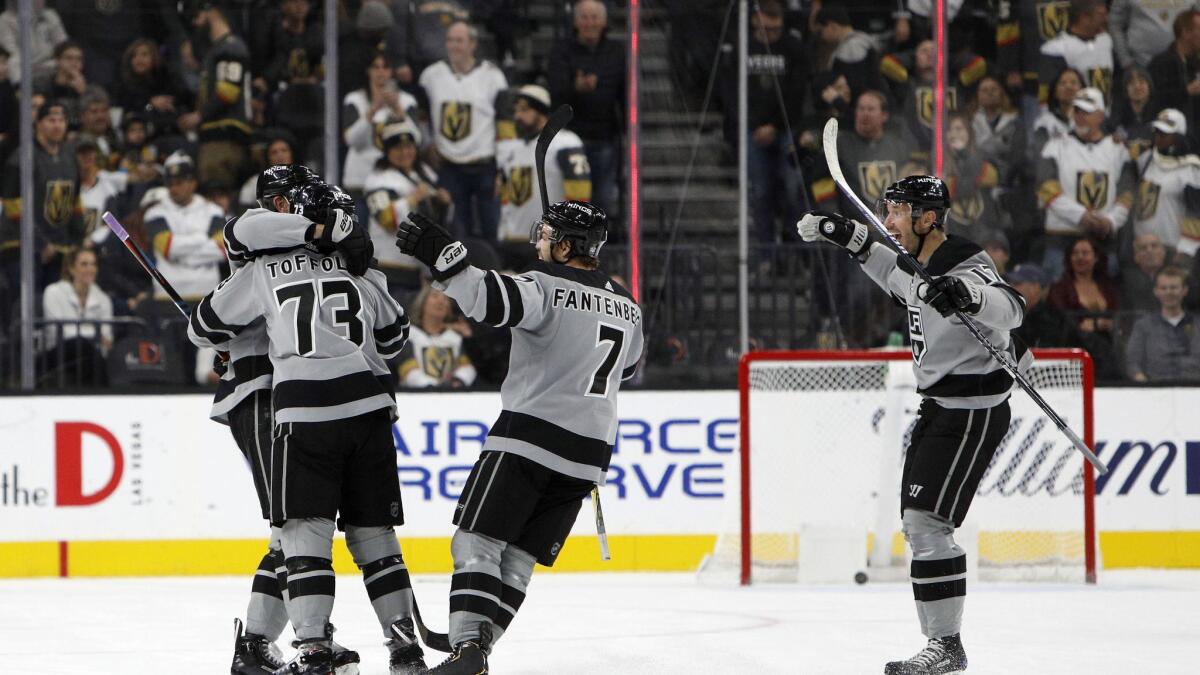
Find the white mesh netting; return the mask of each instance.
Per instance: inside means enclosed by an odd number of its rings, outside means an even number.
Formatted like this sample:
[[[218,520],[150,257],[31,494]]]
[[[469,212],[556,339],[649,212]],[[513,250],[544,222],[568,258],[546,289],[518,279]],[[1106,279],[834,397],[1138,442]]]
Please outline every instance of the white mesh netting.
[[[754,360],[749,369],[749,433],[750,499],[741,500],[736,480],[716,549],[703,565],[703,576],[737,575],[741,570],[741,520],[743,503],[750,508],[752,577],[756,581],[850,581],[858,570],[871,572],[871,577],[888,577],[884,569],[907,571],[899,514],[900,466],[920,399],[915,391],[909,354],[903,351],[855,361],[812,360]],[[1083,459],[1028,396],[1016,389],[1011,398],[1013,412],[1010,428],[985,473],[967,519],[957,536],[981,579],[1083,579],[1085,572]],[[1082,366],[1080,360],[1039,358],[1028,377],[1043,397],[1078,434],[1083,435],[1084,404]]]

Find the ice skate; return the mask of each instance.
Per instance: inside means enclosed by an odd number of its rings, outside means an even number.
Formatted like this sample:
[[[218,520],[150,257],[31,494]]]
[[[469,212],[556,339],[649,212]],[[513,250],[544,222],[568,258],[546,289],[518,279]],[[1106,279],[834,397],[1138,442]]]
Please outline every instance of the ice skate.
[[[235,619],[235,651],[231,667],[231,675],[267,675],[272,673],[286,665],[276,645],[263,636],[251,633],[245,633],[243,624],[240,619]]]
[[[885,675],[948,675],[965,672],[967,667],[967,658],[958,634],[942,638],[932,638],[921,652],[907,660],[890,662],[885,665]]]
[[[424,672],[432,675],[485,675],[488,671],[486,656],[479,643],[475,641],[466,641],[456,646],[453,653],[439,665]]]
[[[333,626],[328,625],[326,637],[297,641],[292,644],[299,650],[295,657],[289,662],[273,672],[273,675],[358,675],[360,658],[357,652],[345,648],[332,640]]]
[[[423,658],[423,651],[416,638],[412,619],[403,619],[392,624],[390,630],[393,636],[384,645],[388,647],[390,654],[389,662],[390,670],[390,675],[415,675],[426,671],[426,665]]]

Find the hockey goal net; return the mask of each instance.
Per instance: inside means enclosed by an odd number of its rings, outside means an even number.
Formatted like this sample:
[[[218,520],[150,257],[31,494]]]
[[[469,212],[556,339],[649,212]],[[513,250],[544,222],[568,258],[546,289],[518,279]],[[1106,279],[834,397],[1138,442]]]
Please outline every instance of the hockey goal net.
[[[907,578],[906,549],[900,532],[899,495],[903,455],[921,398],[916,394],[909,351],[755,351],[743,357],[740,369],[741,442],[740,481],[732,481],[729,517],[712,556],[705,563],[703,573],[736,571],[740,581],[850,581],[860,571],[872,578]],[[982,580],[1095,580],[1094,487],[1091,467],[1024,391],[1013,390],[1011,426],[984,475],[964,526],[956,535]],[[1085,351],[1035,349],[1036,360],[1028,379],[1055,411],[1092,448],[1092,363]]]

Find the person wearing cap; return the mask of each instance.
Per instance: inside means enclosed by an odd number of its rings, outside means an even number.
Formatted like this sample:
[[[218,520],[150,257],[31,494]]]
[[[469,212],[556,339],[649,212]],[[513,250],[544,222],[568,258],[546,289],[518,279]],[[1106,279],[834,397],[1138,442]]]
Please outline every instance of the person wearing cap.
[[[389,289],[400,291],[416,289],[420,284],[420,265],[416,259],[402,253],[394,245],[396,226],[412,212],[417,212],[443,225],[449,225],[453,206],[450,194],[438,184],[438,174],[418,157],[422,135],[411,118],[400,120],[390,120],[382,125],[378,135],[382,150],[365,182],[366,201],[370,215],[368,229],[374,246],[379,268],[388,277]]]
[[[992,261],[998,273],[1003,277],[1007,274],[1008,265],[1011,260],[1011,249],[1008,237],[1001,230],[991,230],[984,233],[980,240],[984,250]]]
[[[101,220],[101,215],[106,211],[111,210],[119,213],[118,201],[123,195],[129,183],[129,173],[105,170],[102,166],[102,160],[96,139],[90,135],[82,134],[75,141],[74,150],[79,172],[80,193],[83,210],[84,225],[90,245],[98,245],[109,235],[109,230]]]
[[[1071,133],[1050,140],[1043,149],[1037,171],[1039,206],[1045,209],[1045,227],[1043,267],[1054,277],[1062,272],[1064,253],[1076,237],[1087,236],[1103,241],[1112,239],[1128,218],[1135,186],[1135,168],[1127,148],[1104,131],[1105,105],[1102,91],[1089,87],[1080,91],[1074,99],[1072,113],[1073,129]]]
[[[1178,261],[1186,266],[1200,249],[1200,157],[1187,151],[1187,120],[1181,111],[1169,108],[1161,111],[1153,123],[1153,151],[1144,153],[1139,162],[1140,176],[1133,213],[1133,220],[1137,233],[1155,233],[1167,247],[1175,248],[1189,259]]]
[[[528,242],[530,226],[541,218],[542,212],[535,158],[536,141],[550,114],[550,93],[539,85],[524,85],[518,90],[514,106],[514,119],[517,137],[499,142],[497,146],[497,186],[501,201],[501,220],[497,240],[507,269],[523,269],[533,258]],[[589,166],[583,142],[574,132],[564,128],[553,138],[546,155],[545,175],[548,199],[551,204],[566,200],[589,201],[592,197],[592,186]]]
[[[451,193],[454,204],[454,230],[457,237],[474,236],[489,241],[495,241],[499,219],[499,204],[495,194],[496,166],[496,119],[497,99],[508,86],[504,73],[491,62],[476,58],[477,32],[469,23],[460,21],[452,24],[446,34],[447,58],[428,67],[420,76],[419,83],[428,96],[435,148],[443,161],[440,167],[441,184]]]
[[[169,279],[181,297],[189,302],[197,302],[213,289],[221,279],[220,265],[225,259],[222,231],[224,224],[224,214],[218,206],[197,193],[196,167],[191,158],[180,150],[167,158],[164,166],[168,198],[158,202],[145,213],[144,219],[159,270]],[[162,288],[155,286],[155,300],[167,302],[171,299]]]
[[[247,150],[251,136],[247,105],[250,77],[248,47],[231,29],[226,13],[219,3],[203,1],[193,18],[193,27],[207,33],[210,43],[201,65],[200,87],[197,93],[196,108],[200,116],[198,131],[197,172],[202,184],[233,188],[239,185],[247,168]]]
[[[1104,97],[1111,97],[1115,62],[1113,40],[1107,31],[1108,21],[1108,12],[1105,0],[1071,0],[1067,13],[1068,29],[1042,45],[1038,68],[1039,76],[1039,101],[1046,102],[1050,93],[1049,84],[1064,67],[1072,68],[1085,75],[1085,86],[1099,90]]]
[[[34,256],[36,293],[40,294],[45,286],[59,279],[63,253],[82,243],[85,233],[79,191],[78,172],[74,153],[66,144],[67,124],[66,109],[60,102],[48,101],[35,109],[33,183]],[[23,207],[20,191],[20,175],[25,168],[20,163],[20,153],[13,152],[6,164],[2,188],[4,217],[0,223],[0,258],[11,289],[20,288],[19,248],[21,241],[20,219]],[[12,307],[0,307],[1,318]]]
[[[1193,8],[1178,14],[1173,24],[1174,41],[1162,52],[1153,58],[1147,68],[1152,78],[1155,91],[1155,104],[1158,109],[1171,108],[1181,111],[1185,115],[1193,141],[1200,138],[1200,8]]]
[[[1021,326],[1012,331],[1029,348],[1082,347],[1082,341],[1075,325],[1063,315],[1061,311],[1044,301],[1049,283],[1049,277],[1041,267],[1032,263],[1026,263],[1015,266],[1006,276],[1007,281],[1025,299],[1025,317]]]

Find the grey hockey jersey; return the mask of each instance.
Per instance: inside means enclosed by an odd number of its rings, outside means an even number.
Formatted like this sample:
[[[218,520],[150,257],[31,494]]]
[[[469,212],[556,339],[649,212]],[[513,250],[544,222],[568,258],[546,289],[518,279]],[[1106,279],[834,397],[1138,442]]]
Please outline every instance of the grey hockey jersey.
[[[919,297],[926,287],[919,276],[907,272],[897,265],[897,253],[877,242],[872,244],[863,265],[864,271],[906,309],[918,394],[935,399],[943,407],[961,409],[981,409],[995,406],[1007,399],[1014,382],[1013,378],[994,361],[986,350],[955,316],[943,317]],[[1000,278],[987,254],[976,244],[964,238],[949,235],[930,257],[925,269],[934,277],[952,275],[981,290],[982,304],[975,318],[985,336],[999,349],[1024,368],[1031,362],[1032,354],[1015,343],[1010,331],[1022,325],[1025,306],[1022,296]]]
[[[524,273],[511,276],[470,267],[438,286],[454,299],[469,317],[493,326],[513,328],[509,370],[501,389],[502,412],[490,430],[483,449],[517,454],[562,474],[603,484],[617,430],[617,395],[622,381],[632,378],[643,351],[642,312],[628,292],[601,272],[536,261]]]
[[[316,422],[347,418],[382,408],[396,409],[391,376],[386,360],[401,353],[410,327],[404,311],[386,291],[386,278],[375,269],[358,278],[349,273],[339,253],[326,256],[299,249],[290,252],[260,257],[232,274],[194,308],[189,324],[189,336],[194,344],[220,349],[262,316],[265,322],[273,368],[273,404],[276,422]]]

